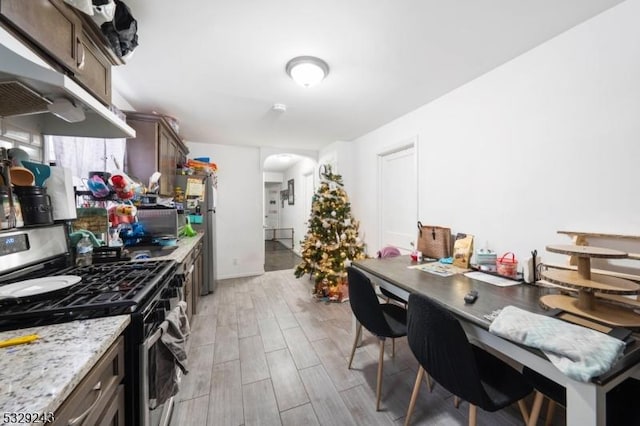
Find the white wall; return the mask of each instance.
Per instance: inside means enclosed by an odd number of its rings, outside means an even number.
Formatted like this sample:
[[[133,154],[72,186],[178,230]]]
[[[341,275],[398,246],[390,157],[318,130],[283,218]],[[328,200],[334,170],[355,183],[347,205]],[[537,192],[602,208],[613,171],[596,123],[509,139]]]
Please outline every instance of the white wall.
[[[264,172],[263,175],[263,181],[266,182],[276,182],[281,183],[283,180],[283,174],[278,172]]]
[[[280,211],[280,226],[283,228],[293,228],[294,232],[293,249],[295,253],[300,254],[300,241],[303,240],[308,230],[307,223],[310,214],[308,200],[303,199],[304,190],[303,185],[303,176],[310,173],[314,176],[317,175],[317,165],[316,161],[308,158],[303,158],[283,173],[283,178],[281,190],[287,189],[287,184],[290,179],[294,179],[294,205],[289,205],[286,200]],[[291,240],[283,240],[282,242],[288,246]]]
[[[636,187],[640,179],[640,27],[636,21],[640,13],[640,0],[629,0],[574,28],[458,89],[356,140],[351,154],[353,192],[351,196],[354,215],[359,218],[370,255],[378,249],[377,182],[376,154],[386,147],[418,135],[419,153],[419,216],[424,224],[450,225],[454,231],[476,234],[476,248],[487,243],[499,252],[513,251],[523,261],[535,247],[546,259],[565,261],[567,257],[544,252],[544,246],[555,243],[570,243],[568,237],[556,234],[556,230],[595,231],[637,235],[640,228],[640,196]]]
[[[187,142],[191,157],[209,156],[218,166],[218,204],[216,217],[218,278],[222,279],[235,277],[257,275],[264,273],[264,250],[263,209],[263,186],[259,148]]]
[[[333,173],[342,175],[345,189],[349,195],[353,185],[354,168],[358,161],[353,155],[354,143],[342,141],[338,141],[324,147],[320,152],[319,157],[319,165],[324,165],[328,164],[332,166]]]

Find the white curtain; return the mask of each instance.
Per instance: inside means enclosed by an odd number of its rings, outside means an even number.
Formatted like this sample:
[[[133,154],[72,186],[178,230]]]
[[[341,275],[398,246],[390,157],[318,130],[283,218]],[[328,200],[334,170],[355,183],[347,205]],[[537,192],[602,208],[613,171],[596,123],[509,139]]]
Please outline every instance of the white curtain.
[[[60,136],[52,136],[46,135],[45,140],[47,146],[52,146],[56,165],[72,169],[74,180],[74,185],[79,188],[85,186],[80,178],[87,178],[90,171],[106,171],[112,173],[118,172],[118,167],[121,168],[124,162],[126,147],[126,139],[107,139]]]

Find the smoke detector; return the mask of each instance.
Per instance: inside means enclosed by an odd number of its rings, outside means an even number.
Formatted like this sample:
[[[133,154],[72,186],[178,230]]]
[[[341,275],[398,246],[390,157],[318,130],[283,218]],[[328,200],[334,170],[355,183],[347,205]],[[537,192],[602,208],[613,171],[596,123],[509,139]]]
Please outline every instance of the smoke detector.
[[[285,104],[281,103],[275,103],[274,105],[273,103],[272,110],[274,111],[282,113],[285,112],[287,108]]]

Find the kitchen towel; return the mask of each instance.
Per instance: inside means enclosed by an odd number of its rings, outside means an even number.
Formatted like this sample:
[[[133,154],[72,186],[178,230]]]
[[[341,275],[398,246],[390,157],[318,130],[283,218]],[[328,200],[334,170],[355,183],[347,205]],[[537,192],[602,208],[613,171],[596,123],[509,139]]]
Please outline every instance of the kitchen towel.
[[[176,361],[184,373],[187,374],[186,361],[187,357],[186,346],[187,339],[190,333],[190,327],[187,315],[187,302],[180,301],[177,307],[172,310],[167,316],[165,321],[160,326],[163,331],[162,335],[160,339],[164,345],[173,355]]]
[[[164,403],[179,391],[179,378],[176,366],[180,368],[184,374],[188,373],[186,366],[187,357],[186,346],[187,339],[190,333],[190,328],[186,312],[187,306],[186,302],[182,301],[170,312],[160,326],[162,333],[154,351],[154,361],[152,365],[149,386],[149,404],[152,409]]]
[[[524,345],[540,349],[559,370],[572,379],[583,382],[587,382],[592,378],[607,372],[621,356],[625,347],[625,342],[594,330],[565,322],[558,319],[529,312],[513,306],[506,306],[492,322],[489,331],[494,334]]]

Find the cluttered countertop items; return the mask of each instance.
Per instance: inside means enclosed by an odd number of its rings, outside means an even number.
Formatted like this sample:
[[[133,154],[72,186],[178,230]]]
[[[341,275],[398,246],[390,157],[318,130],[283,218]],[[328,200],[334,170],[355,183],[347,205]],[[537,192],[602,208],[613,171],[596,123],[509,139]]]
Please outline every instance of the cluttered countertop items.
[[[93,258],[99,262],[127,260],[166,259],[181,261],[190,250],[182,248],[186,244],[191,247],[198,241],[187,242],[207,230],[214,220],[215,206],[215,188],[217,184],[215,173],[217,166],[213,163],[190,160],[177,170],[172,180],[174,184],[173,198],[161,196],[159,179],[162,174],[155,172],[150,176],[148,188],[122,172],[114,159],[118,172],[113,174],[105,172],[89,172],[89,178],[83,180],[91,191],[76,192],[79,196],[76,220],[72,222],[71,244],[80,259],[86,243],[84,237],[88,232],[94,254]],[[201,175],[194,175],[194,171],[201,171]]]
[[[54,413],[77,385],[125,329],[131,320],[129,314],[95,319],[81,320],[52,325],[0,332],[0,342],[23,336],[38,336],[29,342],[0,348],[0,411],[6,413]]]
[[[500,287],[507,287],[527,283],[550,288],[549,294],[539,297],[539,305],[547,310],[556,310],[562,313],[561,318],[605,333],[620,328],[640,331],[640,303],[638,299],[640,292],[640,274],[632,272],[638,268],[633,263],[640,259],[640,254],[627,252],[632,242],[640,243],[640,236],[586,232],[558,231],[571,237],[574,244],[550,244],[545,247],[546,252],[571,256],[565,264],[543,262],[536,249],[530,251],[531,257],[521,264],[513,252],[507,252],[500,256],[486,246],[474,252],[472,235],[459,233],[454,236],[449,228],[438,226],[425,226],[419,221],[417,244],[411,243],[415,248],[411,254],[411,262],[406,267],[445,277],[460,274],[477,281],[481,281]],[[589,244],[589,237],[598,240],[596,245]],[[471,293],[468,304],[476,300]]]
[[[76,246],[76,264],[83,249],[78,247],[86,235],[86,241],[89,241],[91,246],[91,263],[104,263],[118,261],[137,261],[160,260],[172,260],[178,263],[182,263],[197,244],[202,240],[204,233],[200,231],[190,237],[181,237],[174,240],[171,245],[149,244],[145,244],[122,247],[108,247],[104,245],[102,241],[97,239],[94,234],[89,231],[79,231],[72,234],[71,238],[72,244]]]
[[[183,263],[186,258],[196,245],[202,240],[204,233],[198,232],[195,236],[187,238],[182,238],[178,239],[177,244],[174,249],[161,248],[157,251],[154,252],[145,248],[141,250],[137,250],[134,246],[128,249],[134,261],[157,260],[173,260],[177,263]],[[143,252],[150,252],[148,256],[143,255],[136,258],[136,252]]]
[[[0,229],[10,229],[16,227],[51,224],[58,219],[66,219],[66,212],[74,210],[75,206],[56,204],[60,200],[53,196],[52,192],[57,191],[60,185],[60,181],[64,179],[65,172],[62,168],[50,166],[31,161],[27,152],[19,148],[0,148],[0,209],[3,213],[0,217]]]
[[[186,241],[204,231],[211,223],[209,211],[215,211],[216,164],[210,162],[208,158],[189,160],[175,171],[176,175],[170,180],[176,180],[174,197],[160,197],[161,176],[159,172],[152,173],[147,185],[124,172],[114,157],[111,171],[90,171],[86,177],[78,180],[68,168],[51,166],[32,161],[26,151],[18,148],[0,148],[0,212],[0,229],[9,230],[26,226],[52,225],[57,221],[68,221],[71,225],[70,232],[71,252],[76,254],[81,264],[91,263],[93,258],[101,262],[154,258],[180,259],[184,251],[178,241]]]

